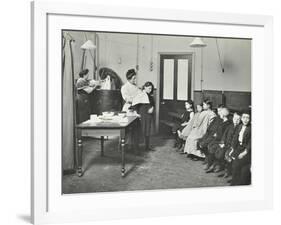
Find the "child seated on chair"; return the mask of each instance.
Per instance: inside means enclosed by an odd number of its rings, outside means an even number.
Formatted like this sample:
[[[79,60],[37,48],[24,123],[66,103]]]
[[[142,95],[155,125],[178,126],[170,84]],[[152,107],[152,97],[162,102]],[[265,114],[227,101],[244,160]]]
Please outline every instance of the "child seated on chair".
[[[251,170],[250,172],[251,164],[251,134],[250,115],[250,111],[246,111],[242,113],[242,117],[241,118],[242,124],[240,124],[234,135],[232,142],[232,147],[234,151],[232,155],[233,156],[234,160],[232,164],[232,178],[231,185],[246,185],[251,183]]]
[[[183,131],[183,135],[187,137],[185,143],[184,152],[186,152],[187,156],[188,157],[193,158],[202,159],[206,156],[198,149],[198,141],[203,137],[206,132],[208,127],[212,122],[216,116],[212,109],[212,102],[208,99],[203,102],[203,107],[204,111],[202,111],[199,115],[198,120],[192,124],[192,128],[190,132],[186,132],[186,127]],[[188,127],[190,126],[185,126]]]
[[[207,172],[218,172],[222,170],[222,165],[220,165],[216,159],[216,154],[219,150],[220,156],[222,156],[222,160],[224,160],[224,151],[225,151],[224,147],[225,143],[221,140],[224,140],[224,135],[229,126],[232,124],[232,121],[228,119],[229,114],[229,110],[227,108],[223,108],[220,113],[220,118],[221,116],[222,121],[218,128],[216,132],[216,136],[212,142],[208,144],[208,151],[207,164],[206,168]]]
[[[235,133],[238,128],[241,121],[241,115],[238,111],[233,114],[232,122],[227,128],[222,137],[221,141],[218,145],[215,154],[215,160],[218,165],[222,168],[224,167],[225,171],[225,173],[219,176],[226,178],[228,178],[231,174],[231,168],[233,159],[232,157],[233,149],[231,146],[232,141]]]
[[[196,106],[196,112],[192,118],[188,123],[182,130],[183,131],[178,131],[178,137],[185,143],[186,140],[190,134],[192,132],[193,128],[198,126],[202,120],[200,116],[203,111],[203,104],[199,104],[197,105]],[[184,150],[185,145],[183,144],[179,151],[182,154],[186,154],[186,152]]]
[[[212,120],[208,126],[206,131],[203,137],[199,139],[198,144],[198,148],[205,157],[204,165],[205,164],[207,164],[208,156],[209,152],[208,151],[208,147],[209,143],[215,139],[215,135],[217,131],[218,127],[222,122],[222,120],[220,114],[224,106],[222,103],[221,105],[219,105],[217,109],[217,113],[216,117]]]
[[[174,134],[175,138],[175,148],[176,146],[179,150],[181,148],[183,144],[183,140],[180,138],[179,137],[182,131],[191,119],[193,118],[194,114],[194,104],[192,100],[187,100],[185,103],[185,111],[180,117],[180,124],[176,124],[172,129],[172,133]]]

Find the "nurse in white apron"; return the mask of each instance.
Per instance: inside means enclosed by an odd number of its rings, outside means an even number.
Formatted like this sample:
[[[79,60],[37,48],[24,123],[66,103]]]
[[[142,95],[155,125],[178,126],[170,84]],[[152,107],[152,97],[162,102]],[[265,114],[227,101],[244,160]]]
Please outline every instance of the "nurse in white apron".
[[[142,92],[136,85],[136,71],[133,69],[131,69],[127,71],[126,75],[127,81],[121,88],[121,93],[125,103],[123,106],[122,112],[123,111],[124,111],[128,112],[130,107],[136,97],[142,94]]]
[[[127,71],[126,75],[127,81],[121,88],[121,93],[125,103],[122,110],[123,111],[129,112],[130,110],[129,108],[134,105],[139,103],[139,101],[144,102],[144,103],[149,101],[147,96],[146,94],[146,98],[143,98],[143,91],[136,86],[136,71],[133,69],[131,69]],[[136,126],[131,133],[127,134],[126,140],[126,144],[128,149],[134,149],[135,153],[139,154],[138,153],[139,136],[140,132],[140,126],[139,121]]]

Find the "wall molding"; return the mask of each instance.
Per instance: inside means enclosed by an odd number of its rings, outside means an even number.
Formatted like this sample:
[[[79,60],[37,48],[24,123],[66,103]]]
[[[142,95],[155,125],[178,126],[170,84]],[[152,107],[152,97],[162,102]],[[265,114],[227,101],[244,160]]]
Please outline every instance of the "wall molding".
[[[204,91],[199,90],[195,90],[194,93],[194,104],[198,104],[202,103],[203,100],[208,99],[212,101],[214,109],[215,108],[220,104],[223,104],[227,106],[230,110],[235,110],[242,111],[248,109],[251,105],[251,92],[243,91],[231,91],[211,90],[202,90]]]

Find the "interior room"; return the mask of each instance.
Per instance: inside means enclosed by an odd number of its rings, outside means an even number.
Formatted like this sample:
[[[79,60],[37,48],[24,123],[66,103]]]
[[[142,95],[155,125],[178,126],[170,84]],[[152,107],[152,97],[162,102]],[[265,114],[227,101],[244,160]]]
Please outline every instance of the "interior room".
[[[147,190],[225,186],[231,185],[230,179],[222,177],[222,171],[208,173],[203,168],[204,159],[191,157],[177,148],[177,135],[181,138],[182,133],[174,130],[181,120],[186,110],[186,102],[191,100],[196,115],[196,106],[207,100],[211,102],[212,108],[217,113],[220,106],[228,109],[230,121],[235,113],[251,109],[251,39],[236,39],[238,38],[180,36],[160,34],[142,34],[63,30],[62,35],[62,167],[62,194],[101,192]],[[128,71],[135,71],[136,85],[140,91],[148,81],[153,84],[151,126],[149,137],[149,150],[145,149],[146,144],[139,140],[137,144],[129,133],[139,129],[136,123],[130,127],[121,126],[120,131],[115,127],[106,126],[99,129],[99,133],[89,125],[100,118],[103,124],[107,123],[107,115],[121,116],[123,111],[125,116],[120,124],[129,122],[125,120],[133,110],[124,112],[124,106],[127,102],[123,95],[122,88],[128,81]],[[85,75],[92,86],[91,92],[84,98],[79,95],[81,89],[86,90],[84,86],[77,85],[80,78]],[[181,142],[181,147],[186,142],[184,138]],[[83,108],[86,103],[88,112]],[[141,116],[135,120],[142,120]]]

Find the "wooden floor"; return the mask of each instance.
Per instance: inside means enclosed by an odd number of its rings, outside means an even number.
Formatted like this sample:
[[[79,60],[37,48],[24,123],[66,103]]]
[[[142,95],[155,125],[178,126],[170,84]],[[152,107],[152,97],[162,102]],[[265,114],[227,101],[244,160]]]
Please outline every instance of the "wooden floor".
[[[186,188],[203,187],[222,186],[229,185],[224,178],[218,178],[216,173],[206,174],[201,161],[193,161],[175,151],[173,147],[174,141],[171,139],[165,139],[161,137],[154,137],[151,142],[155,147],[155,151],[147,152],[143,151],[141,155],[136,155],[130,152],[126,152],[126,168],[127,172],[126,177],[121,178],[121,160],[120,153],[116,148],[117,144],[117,140],[110,140],[105,142],[105,156],[101,158],[99,141],[94,139],[89,139],[84,142],[84,155],[83,167],[85,171],[84,176],[79,178],[75,175],[65,175],[63,178],[63,194],[74,193],[105,192],[118,191],[146,190],[165,189]]]

